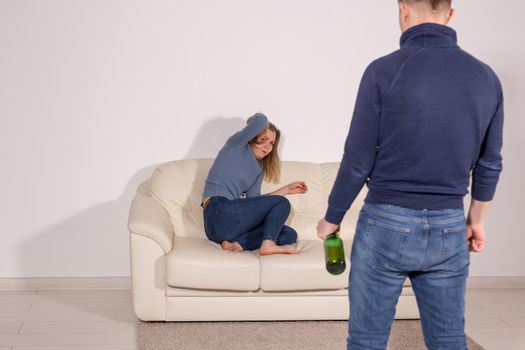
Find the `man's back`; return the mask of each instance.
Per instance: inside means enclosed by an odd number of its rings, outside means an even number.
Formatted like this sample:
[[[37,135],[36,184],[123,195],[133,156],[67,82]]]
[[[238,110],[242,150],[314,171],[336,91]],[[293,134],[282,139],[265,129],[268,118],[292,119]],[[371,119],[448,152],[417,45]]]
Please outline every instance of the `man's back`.
[[[379,84],[381,103],[380,129],[377,158],[368,184],[371,191],[369,202],[379,202],[387,195],[390,203],[411,208],[437,209],[442,208],[462,208],[469,181],[470,171],[476,166],[486,131],[502,101],[501,88],[496,76],[490,68],[456,46],[455,32],[448,27],[435,24],[424,24],[405,31],[401,41],[402,49],[374,62],[372,69],[376,69],[382,78]],[[499,164],[499,148],[492,160]],[[497,177],[488,181],[496,184]]]
[[[364,182],[368,180],[369,190],[366,203],[384,203],[417,209],[430,209],[461,208],[469,183],[470,172],[474,169],[472,197],[479,200],[492,200],[501,168],[501,131],[503,120],[503,108],[501,87],[497,77],[490,68],[458,47],[455,30],[443,25],[426,23],[408,29],[401,37],[401,49],[370,64],[363,77],[342,164],[345,181],[334,186],[339,191],[332,191],[330,206],[340,212],[347,210]]]

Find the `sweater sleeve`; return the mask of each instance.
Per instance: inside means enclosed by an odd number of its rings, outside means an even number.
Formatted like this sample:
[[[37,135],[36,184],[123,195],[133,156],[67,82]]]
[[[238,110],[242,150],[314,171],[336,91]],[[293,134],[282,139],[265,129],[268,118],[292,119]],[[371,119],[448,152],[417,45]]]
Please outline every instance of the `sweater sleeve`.
[[[375,162],[378,144],[381,107],[381,99],[378,85],[374,75],[373,63],[366,70],[361,80],[350,128],[345,144],[344,153],[336,179],[328,200],[328,207],[325,218],[329,223],[339,224],[369,177]]]
[[[503,136],[503,118],[504,114],[503,99],[503,95],[500,88],[499,100],[497,108],[486,132],[484,140],[481,146],[481,152],[473,170],[472,191],[472,198],[481,201],[490,201],[493,199],[500,174],[502,170],[502,159],[501,152]]]
[[[240,147],[244,146],[251,140],[256,137],[259,133],[265,129],[268,123],[268,119],[265,115],[261,113],[256,113],[250,123],[247,124],[244,128],[233,135],[227,140],[226,145],[230,147]]]

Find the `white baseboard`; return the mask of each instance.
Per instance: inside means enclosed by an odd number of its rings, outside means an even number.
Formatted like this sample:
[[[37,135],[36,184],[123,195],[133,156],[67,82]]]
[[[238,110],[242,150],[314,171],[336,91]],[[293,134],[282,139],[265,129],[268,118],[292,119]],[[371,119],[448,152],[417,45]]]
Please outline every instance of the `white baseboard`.
[[[492,288],[503,288],[507,289],[512,288],[525,288],[525,277],[519,276],[514,277],[510,276],[503,276],[501,277],[469,277],[467,283],[467,288],[475,289],[479,288],[483,288],[487,289]]]
[[[39,277],[37,278],[0,278],[0,291],[27,291],[50,290],[102,290],[125,289],[131,289],[131,277],[63,277],[43,278]],[[467,283],[468,289],[495,288],[525,288],[525,277],[469,277]]]
[[[26,291],[49,290],[100,290],[123,289],[131,289],[131,277],[56,277],[50,278],[34,277],[32,278],[0,278],[0,291]]]

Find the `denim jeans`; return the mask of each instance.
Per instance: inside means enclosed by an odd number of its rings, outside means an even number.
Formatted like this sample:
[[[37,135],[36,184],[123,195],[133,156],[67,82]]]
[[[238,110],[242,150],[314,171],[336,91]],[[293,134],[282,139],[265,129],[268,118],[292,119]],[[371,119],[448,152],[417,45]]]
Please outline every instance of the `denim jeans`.
[[[351,270],[349,280],[350,315],[349,324],[348,349],[356,350],[385,349],[394,317],[396,305],[406,278],[410,279],[416,298],[421,318],[421,323],[426,346],[430,349],[466,349],[466,340],[464,332],[464,302],[466,282],[470,260],[466,235],[466,223],[463,209],[429,210],[416,210],[381,204],[365,204],[360,213],[351,254]]]
[[[284,224],[291,210],[290,202],[284,196],[270,195],[261,196],[232,200],[222,197],[211,197],[204,211],[204,227],[208,239],[217,243],[224,241],[237,242],[246,250],[254,250],[260,248],[262,241],[268,239],[279,245],[285,245],[295,243],[297,239],[297,232]]]

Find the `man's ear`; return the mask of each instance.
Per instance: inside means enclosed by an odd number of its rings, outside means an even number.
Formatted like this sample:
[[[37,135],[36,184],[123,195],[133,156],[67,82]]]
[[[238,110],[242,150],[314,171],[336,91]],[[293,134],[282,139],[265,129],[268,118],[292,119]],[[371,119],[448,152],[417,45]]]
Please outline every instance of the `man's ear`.
[[[450,9],[447,20],[447,24],[449,23],[452,18],[453,18],[455,14],[455,10],[454,9]]]
[[[401,18],[401,19],[404,23],[408,22],[408,19],[410,14],[410,10],[409,6],[405,3],[401,1],[398,1]]]
[[[401,13],[405,12],[404,11],[404,6],[406,6],[402,1],[398,1],[398,6]]]

